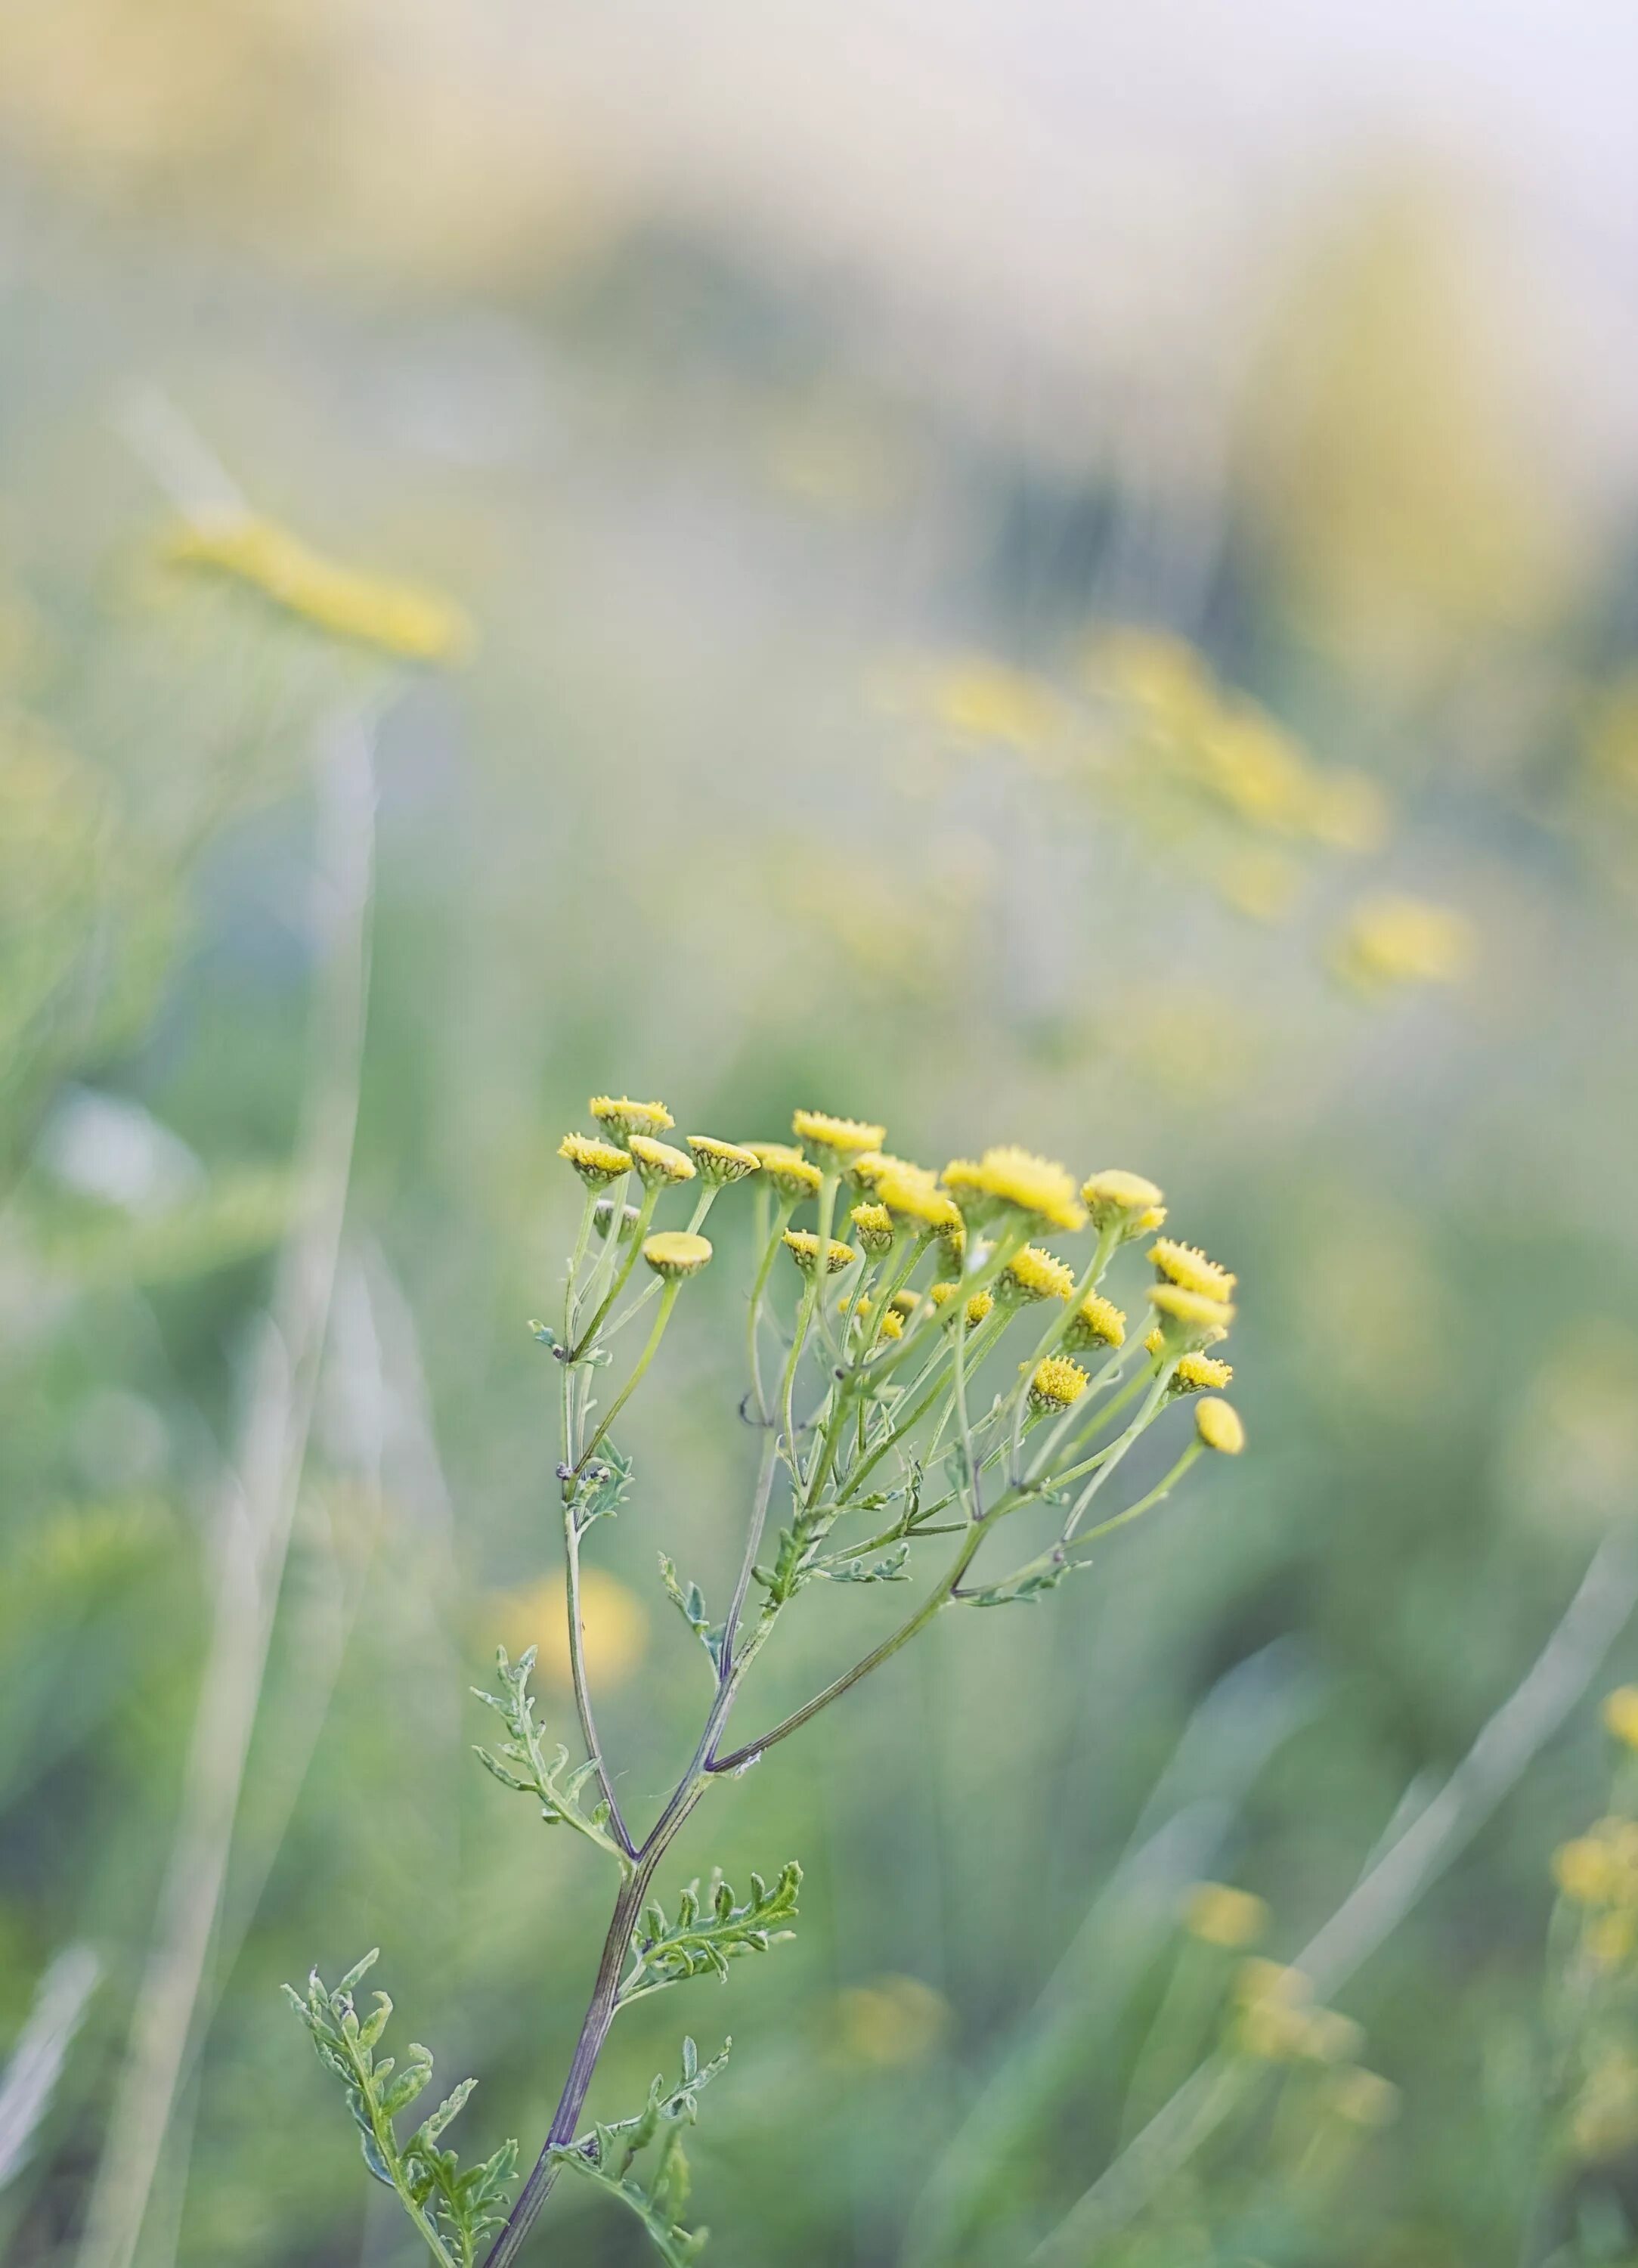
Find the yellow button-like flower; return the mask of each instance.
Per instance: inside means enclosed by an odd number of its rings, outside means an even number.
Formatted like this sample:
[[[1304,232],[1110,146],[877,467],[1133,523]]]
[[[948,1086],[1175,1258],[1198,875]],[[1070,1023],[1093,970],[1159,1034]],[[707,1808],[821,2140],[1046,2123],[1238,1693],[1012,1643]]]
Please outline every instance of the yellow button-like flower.
[[[745,1145],[760,1161],[765,1178],[782,1199],[795,1203],[816,1194],[821,1186],[822,1177],[819,1170],[790,1145],[781,1143],[753,1143]]]
[[[1038,1414],[1062,1411],[1074,1404],[1085,1389],[1089,1375],[1078,1364],[1061,1356],[1049,1356],[1037,1366],[1031,1379],[1028,1393],[1029,1406]]]
[[[690,1156],[671,1145],[638,1133],[629,1138],[628,1147],[638,1175],[650,1188],[684,1183],[695,1178],[696,1167]]]
[[[1072,1232],[1084,1226],[1087,1214],[1078,1200],[1073,1178],[1062,1166],[1014,1145],[1001,1145],[986,1150],[979,1160],[955,1160],[945,1167],[943,1178],[945,1187],[969,1218],[981,1220],[1010,1210],[1039,1225]]]
[[[1465,973],[1474,955],[1472,925],[1452,909],[1409,897],[1389,895],[1366,900],[1357,906],[1333,949],[1333,963],[1339,976],[1356,989],[1370,993],[1407,983],[1456,983]]]
[[[1612,1735],[1628,1748],[1638,1750],[1638,1687],[1629,1685],[1615,1689],[1605,1699],[1601,1711],[1604,1725]]]
[[[1217,1453],[1232,1455],[1241,1454],[1245,1445],[1245,1427],[1239,1415],[1228,1402],[1209,1395],[1196,1404],[1196,1434],[1205,1447]]]
[[[860,1204],[852,1208],[849,1217],[852,1226],[860,1243],[867,1253],[878,1256],[891,1248],[894,1233],[892,1219],[887,1208],[878,1203]]]
[[[695,1135],[686,1138],[701,1179],[712,1187],[724,1188],[759,1170],[760,1160],[748,1147],[705,1136]]]
[[[1362,2066],[1342,2068],[1326,2079],[1324,2099],[1329,2108],[1339,2117],[1351,2124],[1367,2129],[1383,2129],[1393,2124],[1400,2111],[1400,2091],[1384,2077]]]
[[[1065,1331],[1063,1344],[1072,1351],[1082,1351],[1098,1344],[1119,1349],[1125,1342],[1127,1314],[1105,1297],[1090,1290],[1078,1303]]]
[[[705,1266],[712,1258],[714,1249],[709,1241],[699,1233],[684,1231],[661,1231],[649,1236],[643,1244],[642,1256],[646,1264],[663,1278],[669,1281],[687,1278]]]
[[[928,1170],[900,1161],[889,1161],[875,1179],[875,1196],[890,1213],[945,1235],[960,1232],[962,1216],[955,1202],[939,1187],[937,1178]]]
[[[1252,1894],[1233,1887],[1213,1882],[1202,1882],[1191,1892],[1185,1911],[1185,1926],[1190,1934],[1206,1943],[1226,1949],[1241,1950],[1257,1942],[1267,1927],[1269,1914],[1266,1902]]]
[[[1024,1247],[1001,1270],[996,1287],[1003,1298],[1032,1302],[1054,1298],[1067,1300],[1073,1292],[1076,1279],[1070,1267],[1040,1247],[1032,1245]]]
[[[1225,1336],[1236,1314],[1232,1305],[1171,1284],[1161,1284],[1149,1293],[1150,1301],[1162,1317],[1161,1328],[1163,1344],[1191,1350],[1216,1343]]]
[[[1189,1352],[1179,1360],[1170,1382],[1172,1392],[1179,1394],[1225,1389],[1230,1383],[1234,1375],[1232,1366],[1222,1360],[1197,1352]]]
[[[897,1341],[902,1337],[905,1326],[904,1315],[895,1308],[890,1307],[881,1316],[878,1329],[881,1338],[890,1341]]]
[[[589,1187],[606,1188],[632,1170],[633,1160],[627,1152],[608,1142],[577,1133],[567,1133],[558,1146],[558,1154],[568,1161]]]
[[[970,1330],[984,1321],[993,1309],[994,1300],[988,1291],[972,1294],[966,1303],[966,1326]],[[955,1281],[939,1281],[930,1287],[929,1296],[935,1307],[942,1309],[956,1296],[959,1287]]]
[[[862,1155],[878,1152],[886,1136],[884,1125],[834,1116],[822,1112],[798,1108],[793,1115],[793,1130],[812,1153],[817,1151],[830,1166],[848,1165]]]
[[[819,1237],[813,1232],[786,1230],[782,1237],[783,1244],[804,1273],[812,1273],[818,1263],[819,1247]],[[826,1273],[836,1274],[851,1264],[861,1256],[854,1247],[832,1238],[828,1243],[826,1258]]]
[[[1146,1177],[1120,1169],[1103,1169],[1082,1183],[1080,1195],[1096,1229],[1120,1228],[1123,1241],[1159,1226],[1165,1217],[1163,1191]]]
[[[1211,1300],[1227,1301],[1232,1298],[1238,1280],[1234,1274],[1218,1265],[1196,1248],[1163,1238],[1151,1246],[1148,1256],[1162,1279]]]
[[[622,1140],[636,1131],[650,1136],[660,1135],[674,1127],[673,1116],[663,1103],[657,1101],[641,1102],[624,1097],[596,1096],[589,1103],[590,1114],[612,1135]]]

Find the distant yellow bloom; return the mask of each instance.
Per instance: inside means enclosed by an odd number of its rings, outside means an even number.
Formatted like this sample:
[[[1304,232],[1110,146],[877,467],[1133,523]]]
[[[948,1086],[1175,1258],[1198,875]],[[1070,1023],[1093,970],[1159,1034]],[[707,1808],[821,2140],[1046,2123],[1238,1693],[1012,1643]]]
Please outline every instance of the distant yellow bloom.
[[[209,525],[187,525],[175,531],[165,542],[165,556],[173,564],[221,574],[251,586],[277,607],[333,635],[406,659],[442,663],[459,659],[471,646],[471,625],[459,608],[432,593],[359,572],[324,557],[278,525],[251,516]]]
[[[955,1202],[939,1188],[937,1179],[929,1170],[902,1163],[891,1163],[876,1176],[875,1192],[878,1201],[892,1213],[945,1235],[960,1231],[962,1216]]]
[[[967,1301],[966,1314],[967,1329],[972,1329],[983,1322],[994,1307],[994,1299],[988,1291],[972,1294]],[[959,1284],[954,1281],[940,1281],[930,1286],[929,1296],[935,1307],[942,1309],[959,1292]]]
[[[608,1133],[621,1140],[636,1131],[655,1137],[673,1128],[673,1116],[663,1103],[657,1101],[641,1102],[624,1097],[595,1096],[590,1101],[589,1110]]]
[[[818,1193],[823,1179],[820,1171],[789,1144],[754,1143],[745,1145],[760,1161],[765,1177],[779,1196],[793,1204]]]
[[[1612,1735],[1628,1748],[1638,1750],[1638,1687],[1627,1685],[1615,1689],[1605,1698],[1601,1712],[1605,1726]]]
[[[1612,1904],[1622,1889],[1623,1872],[1617,1856],[1605,1841],[1593,1835],[1575,1837],[1560,1845],[1553,1855],[1552,1872],[1561,1894],[1574,1904],[1592,1906]]]
[[[878,1256],[891,1248],[894,1233],[892,1219],[887,1208],[878,1203],[857,1204],[851,1209],[849,1219],[860,1243],[867,1253]]]
[[[1185,1289],[1216,1301],[1230,1300],[1237,1286],[1237,1278],[1194,1247],[1162,1237],[1150,1249],[1148,1256],[1162,1278]]]
[[[1326,2082],[1324,2100],[1333,2113],[1353,2124],[1370,2129],[1383,2129],[1393,2124],[1400,2111],[1400,2091],[1381,2075],[1363,2067],[1352,2066],[1337,2070]]]
[[[1061,1356],[1050,1356],[1037,1365],[1031,1379],[1028,1393],[1029,1406],[1039,1414],[1061,1411],[1071,1407],[1086,1388],[1089,1375],[1078,1364]]]
[[[812,1110],[799,1109],[793,1114],[793,1130],[811,1152],[818,1150],[833,1164],[848,1164],[861,1155],[879,1152],[885,1137],[885,1126],[856,1121]]]
[[[558,1145],[558,1154],[569,1161],[584,1181],[594,1188],[606,1187],[632,1170],[633,1160],[627,1152],[607,1142],[577,1133],[569,1133]]]
[[[1197,1352],[1189,1352],[1179,1359],[1170,1381],[1174,1391],[1183,1393],[1225,1389],[1232,1382],[1233,1368],[1227,1362]]]
[[[937,720],[965,739],[993,741],[1025,754],[1049,739],[1061,718],[1057,696],[1037,679],[981,655],[950,665],[932,683],[929,703]]]
[[[1120,1227],[1123,1241],[1159,1225],[1164,1217],[1163,1191],[1147,1177],[1113,1167],[1095,1173],[1082,1184],[1080,1195],[1096,1229]]]
[[[880,1336],[885,1340],[896,1341],[902,1337],[905,1326],[904,1315],[895,1308],[890,1307],[881,1314],[878,1329]]]
[[[1234,1996],[1243,2005],[1252,2005],[1273,1999],[1290,2006],[1305,2007],[1312,2004],[1313,1984],[1302,1970],[1260,1956],[1252,1956],[1240,1963],[1234,1976]]]
[[[709,1137],[694,1135],[686,1138],[701,1179],[712,1187],[725,1187],[758,1170],[760,1162],[755,1153],[745,1146]]]
[[[1040,1247],[1025,1246],[1002,1270],[996,1284],[1000,1295],[1034,1302],[1054,1298],[1066,1300],[1073,1294],[1076,1278],[1069,1266]]]
[[[1150,1291],[1149,1300],[1164,1319],[1161,1326],[1163,1343],[1185,1349],[1214,1344],[1225,1336],[1236,1314],[1231,1304],[1164,1282]]]
[[[1238,1413],[1227,1401],[1209,1396],[1196,1404],[1195,1418],[1198,1438],[1208,1448],[1218,1453],[1231,1455],[1241,1454],[1245,1445],[1245,1427]]]
[[[1360,990],[1372,992],[1407,983],[1455,983],[1466,973],[1474,954],[1473,932],[1467,919],[1451,909],[1407,896],[1385,895],[1360,902],[1333,946],[1333,964],[1340,976]]]
[[[818,1236],[813,1232],[786,1230],[782,1237],[783,1244],[804,1273],[812,1273],[817,1264],[819,1248]],[[837,1274],[859,1258],[859,1254],[852,1246],[834,1239],[828,1242],[826,1273]]]
[[[696,1167],[690,1156],[671,1145],[638,1133],[630,1136],[628,1145],[639,1176],[649,1187],[660,1187],[683,1183],[695,1178]]]
[[[1089,1291],[1076,1306],[1064,1334],[1064,1345],[1072,1351],[1083,1351],[1098,1343],[1117,1349],[1125,1343],[1127,1314],[1106,1298],[1094,1291]]]
[[[643,1260],[657,1274],[667,1280],[681,1279],[698,1271],[710,1261],[714,1249],[709,1241],[701,1234],[683,1231],[661,1231],[647,1237],[641,1250]]]
[[[877,1182],[881,1174],[892,1168],[901,1168],[916,1174],[924,1173],[925,1169],[878,1149],[856,1154],[847,1167],[849,1177],[861,1190],[872,1197],[876,1194]]]
[[[1594,1962],[1605,1969],[1622,1968],[1630,1961],[1638,1940],[1638,1918],[1630,1909],[1598,1914],[1587,1926],[1585,1940],[1586,1950]]]
[[[599,1690],[612,1690],[630,1675],[645,1652],[650,1618],[640,1599],[624,1585],[596,1566],[586,1566],[581,1575],[581,1606],[587,1671]],[[502,1643],[514,1660],[531,1645],[538,1646],[540,1675],[561,1689],[569,1689],[571,1675],[563,1587],[561,1580],[550,1579],[491,1599],[481,1635],[485,1644]]]
[[[1204,1881],[1192,1890],[1185,1911],[1185,1926],[1189,1933],[1201,1940],[1225,1949],[1240,1950],[1254,1943],[1265,1933],[1270,1916],[1266,1902],[1252,1894],[1230,1886]]]
[[[1341,767],[1315,771],[1311,778],[1309,827],[1316,839],[1331,848],[1357,854],[1370,853],[1382,848],[1388,836],[1390,814],[1384,792],[1374,779],[1356,770]]]
[[[912,1977],[890,1975],[847,1989],[838,1995],[837,2008],[841,2045],[859,2062],[885,2069],[900,2068],[922,2061],[948,2029],[951,2014],[948,2003],[931,1987]]]
[[[914,1314],[921,1304],[921,1294],[907,1287],[900,1289],[893,1293],[890,1304],[902,1314],[907,1316]]]
[[[982,1219],[1000,1211],[1012,1210],[1039,1224],[1073,1232],[1085,1225],[1086,1214],[1077,1199],[1073,1178],[1062,1166],[1014,1145],[1000,1145],[986,1150],[979,1160],[956,1160],[945,1167],[942,1180],[968,1217]]]
[[[1350,2063],[1363,2047],[1365,2036],[1362,2027],[1356,2021],[1329,2007],[1315,2007],[1309,2015],[1302,2040],[1302,2051],[1316,2061],[1336,2064]]]

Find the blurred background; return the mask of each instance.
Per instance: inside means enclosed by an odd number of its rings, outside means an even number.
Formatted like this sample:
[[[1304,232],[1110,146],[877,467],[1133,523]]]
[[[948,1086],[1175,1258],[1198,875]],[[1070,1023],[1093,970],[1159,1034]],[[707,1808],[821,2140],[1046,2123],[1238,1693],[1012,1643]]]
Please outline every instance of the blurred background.
[[[807,1867],[795,1944],[642,2007],[610,2047],[592,2107],[623,2116],[690,2031],[737,2047],[689,2146],[714,2262],[1353,2264],[1638,2258],[1638,2041],[1612,1955],[1585,2074],[1543,2044],[1554,1849],[1610,1805],[1599,1694],[1638,1669],[1638,1193],[1633,1175],[1638,865],[1638,142],[1629,129],[1638,27],[1613,2],[1105,7],[1036,0],[576,10],[445,0],[11,0],[0,14],[0,2233],[26,2264],[406,2264],[417,2256],[275,1988],[378,1945],[402,2031],[481,2080],[464,2148],[543,2135],[594,1967],[608,1885],[475,1770],[474,1681],[496,1643],[540,1639],[547,1724],[564,1725],[551,1375],[526,1326],[560,1285],[580,1192],[552,1152],[593,1091],[664,1095],[685,1130],[776,1139],[797,1103],[887,1120],[892,1148],[933,1163],[998,1140],[1161,1181],[1177,1227],[1240,1272],[1235,1391],[1252,1441],[1052,1598],[939,1628],[693,1822],[670,1870]],[[657,1547],[719,1592],[735,1557],[751,1457],[734,1415],[747,1231],[723,1201],[722,1257],[633,1415],[634,1499],[597,1531],[588,1605],[605,1734],[639,1814],[688,1752],[705,1680],[654,1572]],[[1156,2163],[1122,2153],[1207,2051],[1241,1949],[1290,1961],[1344,1908],[1334,1994],[1385,2093],[1284,2068]],[[439,595],[460,667],[402,663],[245,580],[178,564],[173,532],[249,507],[329,559]],[[822,1599],[758,1697],[793,1699],[848,1660],[870,1615]],[[538,2257],[635,2264],[642,2231],[577,2191],[554,2198]],[[1363,1869],[1422,1823],[1385,1904],[1343,1908]],[[1474,1774],[1443,1790],[1495,1711],[1513,1707]],[[1201,1879],[1266,1901],[1211,1916]]]

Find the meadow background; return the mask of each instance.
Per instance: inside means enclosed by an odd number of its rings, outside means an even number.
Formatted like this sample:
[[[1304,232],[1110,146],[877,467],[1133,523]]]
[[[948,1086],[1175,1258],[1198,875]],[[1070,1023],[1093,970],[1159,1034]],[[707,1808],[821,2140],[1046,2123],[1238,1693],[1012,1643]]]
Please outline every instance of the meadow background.
[[[1280,2263],[1389,2268],[1638,2257],[1638,2030],[1570,2147],[1544,2133],[1540,2008],[1556,1847],[1608,1803],[1598,1694],[1638,1670],[1637,1543],[1638,446],[1634,23],[1615,6],[959,7],[459,8],[442,0],[65,0],[0,13],[0,2045],[43,2041],[51,2080],[0,2099],[0,2242],[26,2268],[75,2262],[189,1786],[211,1631],[241,1665],[261,1640],[232,1477],[270,1374],[267,1313],[341,1199],[336,1128],[358,1107],[327,1329],[287,1414],[301,1466],[215,1937],[136,2263],[407,2263],[415,2242],[369,2192],[349,2132],[275,1988],[376,1945],[406,2032],[481,2078],[472,2142],[543,2132],[594,1964],[606,1885],[474,1769],[473,1682],[498,1638],[538,1637],[560,1715],[550,1376],[526,1326],[559,1285],[580,1194],[553,1152],[594,1090],[664,1095],[686,1130],[777,1138],[797,1103],[886,1120],[893,1148],[932,1162],[998,1140],[1161,1181],[1178,1226],[1240,1273],[1235,1391],[1252,1445],[1047,1602],[951,1621],[694,1822],[672,1869],[807,1867],[796,1943],[638,2014],[608,2052],[594,2104],[624,2111],[687,2029],[737,2046],[690,2151],[719,2264]],[[1593,1568],[1538,1727],[1439,1874],[1337,1992],[1399,2115],[1348,2130],[1311,2086],[1278,2080],[1112,2231],[1065,2220],[1195,2051],[1156,2032],[1198,1878],[1260,1896],[1276,1958],[1303,1948],[1524,1679]],[[657,1548],[721,1589],[746,1490],[734,1233],[631,1422],[637,1494],[596,1536],[592,1663],[625,1790],[660,1793],[703,1697],[698,1657],[656,1580]],[[474,629],[463,667],[402,668],[165,558],[167,531],[234,491],[328,555],[442,592]],[[558,2195],[539,2257],[635,2264],[636,2227]],[[840,1608],[775,1670],[793,1696],[849,1657]],[[368,915],[368,1019],[354,1047],[360,922]]]

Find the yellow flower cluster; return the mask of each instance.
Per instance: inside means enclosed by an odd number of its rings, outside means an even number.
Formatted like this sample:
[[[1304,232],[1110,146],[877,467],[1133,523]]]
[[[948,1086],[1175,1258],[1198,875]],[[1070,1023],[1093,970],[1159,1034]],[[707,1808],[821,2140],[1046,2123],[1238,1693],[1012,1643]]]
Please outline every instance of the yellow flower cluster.
[[[942,1180],[968,1220],[981,1223],[1010,1212],[1039,1225],[1074,1233],[1084,1225],[1087,1216],[1071,1176],[1063,1167],[1012,1145],[988,1148],[979,1160],[956,1160],[946,1166]]]
[[[1077,1305],[1065,1331],[1064,1344],[1072,1351],[1079,1351],[1098,1344],[1118,1350],[1125,1344],[1127,1314],[1104,1295],[1091,1290]]]
[[[1351,2063],[1364,2043],[1362,2028],[1341,2014],[1314,2003],[1311,1983],[1300,1970],[1254,1956],[1242,1963],[1236,1978],[1235,1995],[1238,2013],[1233,2036],[1243,2051],[1271,2063],[1308,2060],[1328,2064]]]
[[[966,1304],[966,1324],[969,1330],[977,1327],[992,1311],[995,1304],[992,1295],[986,1291],[971,1295]],[[930,1286],[929,1297],[935,1307],[942,1309],[958,1293],[958,1284],[949,1281],[940,1281]]]
[[[558,1154],[566,1160],[590,1187],[606,1187],[631,1171],[633,1161],[629,1153],[611,1143],[572,1132],[566,1135],[559,1145]]]

